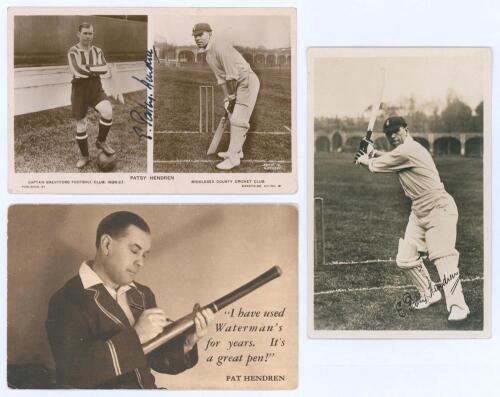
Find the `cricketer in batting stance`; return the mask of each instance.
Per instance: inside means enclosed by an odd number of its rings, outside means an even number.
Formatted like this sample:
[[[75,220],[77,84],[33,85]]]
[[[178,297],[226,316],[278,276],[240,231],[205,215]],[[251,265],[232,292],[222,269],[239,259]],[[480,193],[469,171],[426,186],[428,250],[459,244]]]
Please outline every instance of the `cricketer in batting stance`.
[[[71,47],[68,52],[68,60],[70,69],[73,75],[71,96],[72,110],[72,115],[76,120],[76,138],[81,155],[75,166],[80,169],[90,162],[87,131],[87,112],[89,107],[93,107],[100,115],[98,136],[96,142],[96,147],[111,156],[116,152],[105,142],[112,123],[112,107],[102,87],[100,76],[108,73],[108,67],[102,50],[92,44],[94,33],[93,26],[88,23],[82,23],[79,27],[78,33],[79,43]]]
[[[206,54],[206,60],[224,94],[224,107],[229,116],[230,125],[230,143],[227,151],[218,153],[219,157],[224,159],[221,163],[217,164],[217,168],[223,170],[229,170],[240,165],[241,160],[244,156],[242,150],[249,127],[249,120],[254,109],[260,86],[260,81],[241,54],[230,44],[214,34],[209,24],[205,23],[197,23],[193,28],[192,33],[199,51]]]
[[[466,319],[470,312],[464,298],[458,269],[459,253],[455,248],[458,211],[454,199],[446,191],[430,153],[411,137],[405,121],[402,117],[389,117],[384,123],[383,130],[393,150],[387,153],[375,150],[371,141],[367,142],[367,149],[358,151],[356,155],[356,163],[366,167],[371,173],[396,172],[405,194],[412,202],[411,212],[405,232],[404,239],[400,239],[396,261],[398,266],[410,277],[420,293],[420,299],[412,305],[416,309],[424,309],[441,300],[442,296],[436,285],[432,280],[419,253],[428,252],[429,259],[434,262],[440,277],[449,313],[448,321],[458,321]]]

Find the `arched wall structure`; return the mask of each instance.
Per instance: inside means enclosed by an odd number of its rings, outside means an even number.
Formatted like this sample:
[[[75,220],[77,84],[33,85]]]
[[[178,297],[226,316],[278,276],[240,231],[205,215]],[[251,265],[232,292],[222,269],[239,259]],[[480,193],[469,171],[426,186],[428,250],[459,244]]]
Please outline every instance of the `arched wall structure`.
[[[481,137],[475,137],[466,141],[465,148],[465,155],[468,156],[473,156],[482,157],[483,155],[483,138]]]
[[[269,66],[291,66],[291,48],[275,49],[251,49],[245,48],[240,51],[246,61],[252,65]],[[204,63],[206,60],[205,54],[199,52],[198,48],[194,45],[192,46],[179,46],[175,48],[175,60],[169,59],[166,61],[185,62],[186,58],[193,59],[195,63]],[[186,52],[192,53],[192,57],[186,54]]]
[[[178,57],[179,62],[190,63],[195,63],[196,61],[196,54],[190,51],[189,51],[184,50],[179,52]]]
[[[411,132],[411,136],[434,155],[443,155],[482,156],[483,152],[483,133],[477,132],[465,133],[461,132],[433,133],[429,133]],[[315,132],[315,142],[320,138],[325,138],[329,140],[330,151],[339,151],[343,150],[350,151],[356,150],[359,141],[365,136],[365,132],[355,133],[349,133],[337,130],[327,131],[322,130]],[[390,150],[389,146],[383,133],[376,132],[371,136],[377,148],[381,150]]]

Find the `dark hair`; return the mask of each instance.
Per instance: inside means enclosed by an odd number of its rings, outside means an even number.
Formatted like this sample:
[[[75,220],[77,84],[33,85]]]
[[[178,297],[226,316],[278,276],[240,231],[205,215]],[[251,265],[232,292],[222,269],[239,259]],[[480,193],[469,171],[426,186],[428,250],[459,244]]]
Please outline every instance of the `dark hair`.
[[[137,227],[146,233],[150,234],[150,229],[147,223],[138,215],[134,213],[126,211],[118,211],[111,214],[102,219],[97,228],[96,237],[96,248],[100,248],[100,240],[103,235],[107,234],[114,238],[122,237],[128,227],[132,225]]]
[[[83,28],[88,28],[86,29],[93,27],[93,25],[87,22],[84,22],[79,25],[79,30],[77,31],[81,32]]]

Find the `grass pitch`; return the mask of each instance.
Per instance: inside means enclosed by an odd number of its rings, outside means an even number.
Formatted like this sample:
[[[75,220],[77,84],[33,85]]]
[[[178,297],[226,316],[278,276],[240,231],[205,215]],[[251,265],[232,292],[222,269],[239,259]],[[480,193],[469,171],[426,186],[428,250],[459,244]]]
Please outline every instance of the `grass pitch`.
[[[89,110],[87,131],[89,138],[89,150],[92,162],[80,170],[76,168],[76,163],[79,157],[79,150],[75,139],[76,125],[71,115],[71,106],[54,109],[17,116],[14,117],[15,172],[20,173],[95,173],[100,172],[95,162],[97,151],[95,147],[95,141],[97,137],[99,114],[93,110]],[[141,112],[140,104],[144,103],[146,95],[145,90],[124,95],[126,104],[122,104],[109,98],[113,107],[113,123],[107,140],[117,153],[117,166],[113,172],[120,172],[127,173],[147,171],[146,144],[146,139],[138,137],[131,127],[136,124],[130,117],[130,111],[134,109]]]
[[[155,101],[154,172],[219,172],[214,166],[221,161],[217,156],[207,156],[206,151],[213,136],[212,132],[195,133],[199,130],[199,85],[214,85],[215,129],[224,113],[222,90],[218,87],[213,74],[207,65],[184,65],[178,68],[159,65],[155,67]],[[250,120],[250,130],[243,148],[245,156],[241,166],[228,172],[291,172],[291,135],[288,131],[291,127],[291,75],[289,69],[264,69],[256,71],[261,83],[259,94],[254,111]],[[228,148],[229,134],[225,133],[217,151],[224,151]]]
[[[154,172],[237,172],[250,172],[254,173],[275,172],[291,172],[291,159],[290,155],[291,135],[248,134],[244,149],[244,157],[240,166],[228,171],[220,171],[214,166],[222,160],[216,154],[207,156],[206,152],[212,138],[212,134],[203,134],[169,133],[169,134],[155,134],[154,157],[155,161],[154,166]],[[224,133],[219,146],[219,151],[226,150],[229,144],[229,133]],[[177,150],[170,150],[173,146]]]
[[[427,309],[419,311],[405,310],[403,317],[398,310],[398,302],[402,302],[408,292],[415,298],[418,294],[414,287],[406,287],[411,283],[394,263],[338,265],[315,264],[314,299],[314,312],[315,330],[479,330],[483,329],[483,207],[482,159],[447,156],[434,158],[446,189],[454,198],[459,209],[457,249],[460,253],[460,270],[462,280],[471,280],[462,284],[471,313],[467,320],[458,324],[448,323],[444,299]],[[316,154],[315,169],[315,196],[324,197],[325,239],[326,263],[333,261],[360,261],[395,258],[397,252],[398,238],[403,236],[410,210],[410,201],[404,196],[396,174],[373,174],[353,164],[353,154]],[[439,280],[435,267],[430,263],[428,268],[434,281]]]

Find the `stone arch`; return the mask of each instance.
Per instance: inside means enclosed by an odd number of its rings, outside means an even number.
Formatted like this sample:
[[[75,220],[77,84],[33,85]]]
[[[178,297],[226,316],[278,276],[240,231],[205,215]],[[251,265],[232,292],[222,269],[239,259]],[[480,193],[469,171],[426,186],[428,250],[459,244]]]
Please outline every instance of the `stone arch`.
[[[275,65],[276,63],[276,56],[272,54],[268,54],[266,58],[266,65]]]
[[[332,151],[341,151],[343,146],[343,142],[342,135],[338,131],[334,133],[331,140],[332,140]]]
[[[330,142],[327,136],[321,136],[317,138],[315,142],[315,146],[316,152],[330,152]]]
[[[193,52],[192,51],[184,50],[182,51],[180,51],[178,57],[178,61],[182,63],[194,63],[195,59],[195,56]]]
[[[374,140],[374,147],[379,150],[388,151],[392,150],[391,149],[390,145],[386,138],[384,137],[380,137]]]
[[[461,145],[459,140],[455,138],[451,137],[438,138],[438,139],[434,141],[434,155],[460,155],[460,151]]]
[[[280,65],[285,65],[287,62],[287,60],[285,55],[279,55],[277,59],[277,63]]]
[[[243,53],[242,55],[246,61],[250,64],[253,64],[253,55],[250,53]]]
[[[256,54],[254,58],[254,63],[257,65],[261,64],[265,64],[265,56],[262,54]]]
[[[360,137],[349,137],[346,141],[344,145],[344,150],[350,152],[355,152],[358,150],[361,139]]]
[[[428,150],[430,150],[430,143],[426,138],[420,137],[414,137],[414,140],[419,143],[423,146]]]
[[[482,157],[483,155],[483,138],[481,137],[475,137],[468,139],[465,143],[465,155],[468,156],[473,156]]]

